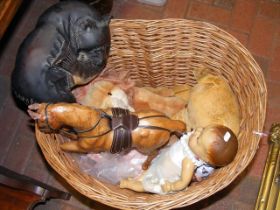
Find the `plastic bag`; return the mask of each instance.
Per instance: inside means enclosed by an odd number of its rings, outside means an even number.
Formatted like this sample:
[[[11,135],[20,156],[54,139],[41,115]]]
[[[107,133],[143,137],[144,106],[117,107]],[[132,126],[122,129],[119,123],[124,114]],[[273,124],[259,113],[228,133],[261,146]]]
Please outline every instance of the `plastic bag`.
[[[105,182],[113,184],[118,184],[121,179],[128,178],[132,178],[136,177],[142,173],[142,165],[148,156],[142,154],[135,150],[131,150],[130,152],[126,153],[113,154],[105,152],[94,154],[81,155],[79,161],[78,161],[81,169],[90,175],[94,176],[98,179]]]

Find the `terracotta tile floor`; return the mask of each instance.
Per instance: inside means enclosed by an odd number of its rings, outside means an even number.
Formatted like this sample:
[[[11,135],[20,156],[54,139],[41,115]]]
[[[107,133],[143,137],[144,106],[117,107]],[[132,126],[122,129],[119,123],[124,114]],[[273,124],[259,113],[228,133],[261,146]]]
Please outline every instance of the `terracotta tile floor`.
[[[280,1],[272,0],[170,0],[162,7],[151,6],[139,3],[134,0],[115,0],[112,13],[115,18],[135,19],[140,18],[144,19],[177,18],[182,18],[206,21],[215,24],[233,35],[249,49],[261,67],[265,76],[269,93],[268,100],[267,117],[264,130],[268,130],[273,122],[280,122],[280,15]],[[78,194],[57,175],[46,163],[36,143],[33,132],[29,125],[29,118],[15,106],[10,93],[10,74],[14,66],[16,52],[22,40],[33,27],[39,14],[58,0],[33,0],[29,5],[25,4],[9,31],[1,42],[0,69],[0,164],[64,190],[74,193],[70,201],[52,200],[43,205],[39,206],[35,209],[111,209],[98,204]],[[249,210],[254,209],[254,205],[258,191],[268,149],[267,139],[263,138],[260,143],[259,149],[254,159],[247,169],[227,188],[204,200],[187,208],[189,209],[242,210]]]

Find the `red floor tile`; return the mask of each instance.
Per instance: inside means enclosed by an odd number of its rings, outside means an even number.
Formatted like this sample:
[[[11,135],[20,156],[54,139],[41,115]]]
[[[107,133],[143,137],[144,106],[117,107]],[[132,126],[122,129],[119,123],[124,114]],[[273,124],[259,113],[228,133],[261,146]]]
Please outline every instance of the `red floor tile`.
[[[178,0],[174,1],[170,0],[168,2],[167,0],[167,5],[165,6],[164,15],[163,17],[166,18],[184,18],[185,14],[189,8],[190,0]]]
[[[274,46],[272,58],[271,64],[269,70],[269,79],[276,82],[280,82],[280,39],[278,39],[274,41]]]
[[[186,17],[192,18],[205,21],[209,21],[215,24],[222,25],[228,25],[230,20],[231,14],[231,12],[225,9],[197,2],[192,2],[188,13]]]
[[[35,142],[28,136],[19,134],[15,139],[11,145],[8,153],[3,163],[4,166],[10,169],[20,173],[23,173],[29,161],[30,156],[31,158],[32,151],[35,145]]]
[[[158,19],[162,18],[163,14],[163,7],[151,6],[144,4],[135,3],[135,1],[126,1],[122,6],[120,14],[119,13],[118,18],[129,19]]]
[[[10,40],[6,46],[5,51],[0,60],[0,74],[3,75],[4,75],[10,78],[11,73],[15,65],[16,55],[17,52],[19,47],[22,40],[23,39],[19,39],[14,36],[14,38]],[[12,55],[14,56],[9,56]]]
[[[260,178],[262,176],[266,160],[268,149],[268,145],[262,144],[260,144],[255,156],[253,160],[249,166],[248,169],[248,176],[257,177],[255,178]],[[255,196],[257,193],[256,191],[253,195]]]
[[[228,32],[236,38],[246,47],[248,43],[248,41],[249,35],[247,33],[241,32],[234,30],[230,29],[226,29],[227,33]]]
[[[203,3],[212,4],[213,4],[214,0],[195,0],[195,1]]]
[[[266,117],[265,126],[265,131],[267,131],[268,132],[272,124],[275,123],[280,122],[280,109],[279,105],[278,107],[272,107],[270,101],[268,101],[268,105]]]
[[[36,143],[35,146],[32,151],[31,156],[24,171],[24,175],[33,177],[35,179],[44,183],[45,183],[48,181],[49,175],[50,173],[48,168],[47,163],[42,154],[38,145]]]
[[[216,6],[226,9],[231,10],[233,8],[235,0],[214,0],[214,3],[212,3]]]
[[[277,31],[277,24],[275,21],[261,17],[257,17],[254,23],[251,34],[250,35],[249,46],[248,44],[249,50],[250,50],[255,54],[261,56],[267,57],[271,56],[273,47],[274,37]]]
[[[269,79],[275,81],[280,82],[280,72],[278,68],[277,70],[273,71],[275,70],[270,70],[268,74],[269,74],[268,77]]]
[[[278,2],[274,2],[271,0],[260,1],[259,11],[259,15],[267,17],[267,18],[278,19],[280,18],[280,3]]]
[[[232,191],[235,193],[229,193],[231,199],[241,203],[234,204],[234,201],[230,204],[236,207],[231,209],[243,209],[239,205],[241,204],[248,207],[247,208],[248,210],[253,209],[252,206],[253,208],[256,198],[256,193],[257,195],[259,189],[259,185],[261,181],[259,177],[250,176],[245,170],[233,183],[234,187]],[[226,195],[225,200],[228,199]]]
[[[9,87],[10,81],[10,77],[2,75],[0,75],[0,111],[1,109],[4,105],[6,101],[9,94],[7,90],[8,85]]]
[[[51,175],[48,180],[47,184],[56,188],[63,191],[67,191],[67,187],[69,187],[69,186],[63,178],[51,168],[51,165],[50,167],[50,171]]]
[[[265,77],[267,78],[268,73],[270,64],[270,59],[268,58],[255,55],[253,55],[254,58],[260,67]]]
[[[238,30],[246,32],[250,32],[251,29],[253,25],[255,16],[257,12],[257,1],[253,0],[245,0],[247,1],[241,0],[236,0],[235,3],[232,13],[231,27],[237,30]]]
[[[4,159],[6,159],[6,155],[8,154],[10,147],[13,143],[13,142],[17,135],[17,131],[19,126],[22,121],[22,117],[21,112],[14,104],[12,99],[8,98],[0,111],[0,126],[1,130],[0,135],[0,164],[3,163]]]
[[[33,119],[31,119],[29,115],[24,113],[23,116],[22,123],[20,124],[18,132],[24,135],[28,136],[34,140],[32,141],[36,141],[35,136],[35,123]]]
[[[269,107],[274,108],[280,107],[279,104],[280,106],[280,99],[279,95],[280,85],[279,80],[278,82],[268,81],[268,95]]]

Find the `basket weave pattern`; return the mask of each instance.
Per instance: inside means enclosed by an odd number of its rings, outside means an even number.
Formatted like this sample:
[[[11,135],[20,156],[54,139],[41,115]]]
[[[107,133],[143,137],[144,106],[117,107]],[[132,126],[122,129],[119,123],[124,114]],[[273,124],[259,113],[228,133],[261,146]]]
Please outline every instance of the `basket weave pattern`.
[[[253,130],[261,131],[264,125],[267,96],[266,84],[261,70],[248,51],[233,37],[224,31],[208,23],[179,19],[165,19],[161,20],[112,20],[111,25],[112,44],[110,58],[105,71],[128,72],[129,77],[139,85],[156,87],[160,86],[171,87],[178,84],[187,84],[192,85],[196,84],[195,71],[205,67],[210,70],[212,74],[221,75],[227,80],[238,99],[241,109],[241,131],[238,137],[239,141],[239,149],[235,160],[229,165],[218,170],[206,180],[193,184],[185,190],[174,194],[160,195],[133,192],[129,190],[121,189],[117,186],[101,182],[81,172],[78,166],[73,160],[70,155],[61,151],[59,145],[63,140],[61,135],[45,134],[36,129],[37,140],[49,164],[71,185],[81,193],[90,198],[113,207],[123,209],[167,209],[185,206],[192,204],[215,193],[230,184],[248,165],[257,151],[260,138],[252,133]]]

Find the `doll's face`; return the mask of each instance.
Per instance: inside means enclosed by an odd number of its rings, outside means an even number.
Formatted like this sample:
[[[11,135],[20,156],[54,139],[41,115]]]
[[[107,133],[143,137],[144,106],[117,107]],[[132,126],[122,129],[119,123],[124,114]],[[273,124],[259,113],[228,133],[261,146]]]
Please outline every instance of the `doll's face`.
[[[215,138],[215,135],[213,131],[208,127],[204,128],[197,128],[190,137],[189,141],[189,145],[192,151],[200,158],[204,161],[207,162],[209,162],[208,153],[207,153],[209,146],[211,143],[211,139]]]

